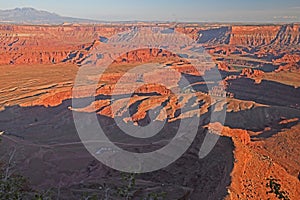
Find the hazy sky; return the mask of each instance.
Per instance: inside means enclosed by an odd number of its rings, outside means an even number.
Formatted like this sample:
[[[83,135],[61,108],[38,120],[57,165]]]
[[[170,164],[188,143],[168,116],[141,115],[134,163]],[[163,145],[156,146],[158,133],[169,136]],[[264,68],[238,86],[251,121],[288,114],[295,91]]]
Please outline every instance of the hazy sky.
[[[300,22],[300,0],[61,0],[57,1],[51,0],[0,0],[0,9],[11,9],[17,7],[30,7],[45,10],[66,16],[104,20],[135,20],[183,21],[216,22],[289,22]]]

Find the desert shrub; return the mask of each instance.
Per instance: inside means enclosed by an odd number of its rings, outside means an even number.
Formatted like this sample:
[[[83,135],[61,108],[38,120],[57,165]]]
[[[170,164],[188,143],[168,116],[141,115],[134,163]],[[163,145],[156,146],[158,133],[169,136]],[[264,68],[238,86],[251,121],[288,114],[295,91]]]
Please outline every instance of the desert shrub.
[[[149,195],[143,200],[160,200],[165,199],[165,198],[167,194],[166,192],[156,193],[152,192],[154,193],[147,194]]]
[[[121,197],[126,198],[124,199],[128,200],[132,199],[133,195],[132,193],[135,186],[136,180],[136,175],[132,173],[129,174],[125,173],[121,173],[123,183],[125,184],[124,186],[117,188],[117,194]]]
[[[21,200],[25,199],[36,200],[45,200],[50,199],[45,197],[45,196],[38,193],[34,193],[30,188],[28,180],[24,177],[20,175],[13,172],[14,164],[13,159],[14,161],[14,156],[16,152],[16,148],[14,148],[10,153],[8,161],[1,160],[0,163],[0,200]],[[1,142],[1,138],[0,136],[0,140]]]
[[[134,195],[134,192],[137,190],[136,185],[136,174],[132,173],[126,174],[128,173],[122,173],[121,175],[124,186],[117,188],[117,195],[127,200],[129,200],[133,199]],[[146,200],[164,200],[167,194],[166,192],[162,192],[158,193],[156,192],[152,192],[147,194],[146,195],[146,196],[141,199]]]
[[[288,198],[288,193],[285,191],[281,189],[281,184],[278,182],[281,181],[272,177],[271,177],[267,179],[268,183],[267,181],[266,187],[270,188],[270,191],[267,191],[267,194],[271,193],[275,194],[276,197],[281,200],[290,200],[289,196]]]
[[[3,174],[4,173],[1,173],[0,188],[0,199],[3,200],[15,200],[22,199],[26,190],[28,189],[27,186],[27,182],[25,178],[21,176],[17,175],[14,175],[6,179],[5,178]]]

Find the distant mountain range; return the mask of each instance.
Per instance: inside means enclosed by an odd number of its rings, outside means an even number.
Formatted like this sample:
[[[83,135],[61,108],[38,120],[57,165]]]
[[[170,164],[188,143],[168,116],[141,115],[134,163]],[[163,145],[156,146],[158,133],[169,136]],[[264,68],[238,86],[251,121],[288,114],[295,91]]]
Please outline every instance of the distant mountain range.
[[[76,18],[61,16],[55,13],[51,13],[46,11],[38,10],[37,10],[33,8],[29,8],[25,7],[27,8],[18,8],[7,10],[0,10],[0,23],[6,23],[27,24],[52,24],[73,23],[98,23],[101,21],[93,20]]]

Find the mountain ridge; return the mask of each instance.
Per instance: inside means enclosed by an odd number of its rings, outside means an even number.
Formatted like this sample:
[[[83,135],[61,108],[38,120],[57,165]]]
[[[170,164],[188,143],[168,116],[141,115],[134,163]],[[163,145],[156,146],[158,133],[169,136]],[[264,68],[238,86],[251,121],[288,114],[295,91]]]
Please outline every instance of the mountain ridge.
[[[40,10],[30,7],[24,7],[22,8],[17,8],[5,10],[0,10],[0,23],[5,23],[26,24],[36,24],[34,25],[43,24],[49,24],[53,25],[53,24],[74,23],[98,23],[101,21],[96,20],[77,18],[72,17],[62,16],[53,12],[43,11],[45,10]]]

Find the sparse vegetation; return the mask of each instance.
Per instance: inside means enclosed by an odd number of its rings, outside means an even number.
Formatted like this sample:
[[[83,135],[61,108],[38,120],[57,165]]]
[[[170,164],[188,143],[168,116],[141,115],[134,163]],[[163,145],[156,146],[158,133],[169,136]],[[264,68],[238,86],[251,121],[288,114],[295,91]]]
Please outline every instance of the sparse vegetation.
[[[3,172],[1,172],[0,189],[0,199],[3,200],[17,200],[22,199],[23,196],[25,191],[26,191],[26,184],[27,186],[26,180],[24,177],[17,175],[9,177],[6,179]]]
[[[281,184],[279,182],[281,181],[278,179],[276,179],[272,177],[271,177],[267,179],[268,183],[267,181],[266,187],[270,188],[270,191],[267,191],[267,194],[271,193],[275,194],[276,197],[281,200],[290,200],[289,195],[288,197],[288,192],[285,191],[281,189]]]
[[[165,199],[165,198],[167,194],[166,192],[162,192],[160,193],[152,193],[148,194],[147,198],[143,199],[146,200],[158,200]]]
[[[0,163],[1,168],[0,169],[0,199],[3,200],[17,200],[22,199],[23,196],[25,191],[28,190],[27,186],[27,182],[25,178],[19,175],[15,175],[12,171],[13,165],[14,165],[13,160],[16,152],[16,148],[15,148],[11,151],[7,164],[4,161]],[[1,137],[0,140],[1,142]]]
[[[136,174],[131,173],[129,174],[123,173],[121,174],[122,178],[122,182],[123,181],[125,185],[123,187],[119,187],[117,190],[117,192],[118,196],[119,196],[126,199],[126,200],[130,200],[133,199],[135,191],[139,190],[136,187]],[[152,192],[145,195],[147,196],[141,199],[146,200],[162,200],[166,198],[167,193],[165,192],[155,193],[157,192]]]
[[[130,174],[123,173],[121,174],[122,178],[122,181],[125,182],[125,186],[117,188],[117,192],[119,196],[125,198],[127,200],[129,200],[133,198],[133,190],[136,184],[136,175],[132,173]]]
[[[6,162],[2,160],[0,162],[0,200],[21,200],[25,199],[38,200],[50,200],[51,198],[48,192],[43,194],[44,193],[36,193],[29,187],[29,183],[27,179],[24,177],[18,174],[14,173],[13,169],[15,164],[14,162],[14,158],[16,153],[16,148],[12,148],[14,149],[10,152],[8,161]],[[1,137],[0,140],[1,142]]]
[[[13,164],[13,159],[15,155],[16,151],[15,147],[10,154],[9,157],[7,164],[4,164],[2,161],[0,164],[1,167],[0,172],[0,199],[3,200],[11,200],[9,199],[15,200],[22,199],[23,194],[26,189],[26,179],[21,176],[13,174],[12,172]],[[1,142],[1,137],[0,140]]]

